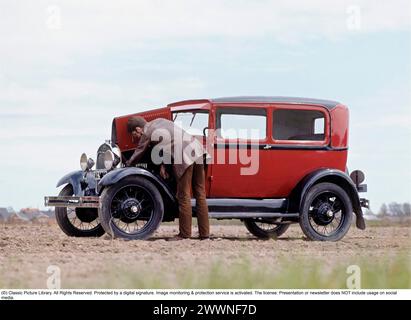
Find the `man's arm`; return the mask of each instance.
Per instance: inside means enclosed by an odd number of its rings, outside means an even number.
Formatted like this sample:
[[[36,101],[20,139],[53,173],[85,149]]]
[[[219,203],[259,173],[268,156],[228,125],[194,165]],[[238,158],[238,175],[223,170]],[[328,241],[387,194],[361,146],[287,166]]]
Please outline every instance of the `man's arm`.
[[[141,159],[148,148],[150,143],[150,139],[145,135],[142,135],[136,148],[133,154],[130,159],[126,162],[126,166],[129,166],[136,163]]]

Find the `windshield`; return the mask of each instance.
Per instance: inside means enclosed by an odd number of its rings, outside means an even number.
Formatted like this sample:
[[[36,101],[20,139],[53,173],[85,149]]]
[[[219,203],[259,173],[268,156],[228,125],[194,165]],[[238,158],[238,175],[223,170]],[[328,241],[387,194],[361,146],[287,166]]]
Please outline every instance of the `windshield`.
[[[175,124],[179,126],[190,134],[195,135],[203,135],[204,128],[208,127],[208,120],[209,116],[208,112],[190,111],[192,112],[177,112],[173,114],[173,120]]]

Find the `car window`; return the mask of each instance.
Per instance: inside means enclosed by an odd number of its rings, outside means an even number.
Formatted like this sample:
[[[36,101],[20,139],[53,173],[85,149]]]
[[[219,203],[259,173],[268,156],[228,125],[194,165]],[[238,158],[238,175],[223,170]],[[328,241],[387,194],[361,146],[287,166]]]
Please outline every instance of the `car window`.
[[[217,129],[219,129],[219,136],[225,139],[258,139],[260,140],[266,138],[266,113],[265,109],[237,108],[228,108],[226,109],[220,109],[217,113]]]
[[[208,120],[209,116],[208,112],[177,112],[173,114],[173,120],[175,124],[179,126],[190,134],[195,135],[203,135],[204,128],[208,127]]]
[[[276,140],[297,140],[320,141],[324,140],[325,136],[325,116],[323,112],[315,110],[295,110],[281,109],[279,110],[275,110],[273,116],[273,138]]]
[[[324,122],[324,117],[320,117],[322,118],[316,118],[314,121],[314,134],[324,134],[325,127]]]

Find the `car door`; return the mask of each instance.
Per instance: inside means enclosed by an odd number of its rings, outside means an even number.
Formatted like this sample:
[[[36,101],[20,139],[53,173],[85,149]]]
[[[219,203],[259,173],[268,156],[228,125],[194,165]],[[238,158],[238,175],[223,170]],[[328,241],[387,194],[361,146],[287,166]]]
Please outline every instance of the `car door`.
[[[213,156],[213,162],[210,177],[211,185],[210,196],[216,198],[263,198],[269,196],[270,192],[267,187],[270,182],[270,178],[266,173],[266,166],[270,164],[266,162],[268,156],[264,149],[268,142],[267,117],[268,113],[266,107],[261,105],[256,106],[242,105],[216,106],[214,113],[214,125],[215,131],[214,135]]]
[[[209,109],[197,109],[187,110],[183,108],[177,108],[172,111],[172,118],[174,123],[203,143],[204,147],[209,150],[208,144],[209,140],[207,139],[209,124]],[[210,166],[206,164],[205,168],[206,184],[206,192],[208,196],[210,187]]]
[[[267,162],[270,162],[270,174],[273,182],[269,187],[272,192],[273,197],[288,197],[293,189],[305,176],[318,169],[330,167],[330,163],[336,163],[335,157],[340,158],[337,151],[329,150],[330,136],[330,116],[328,110],[322,106],[306,105],[279,105],[273,105],[270,109],[271,127],[270,142]]]

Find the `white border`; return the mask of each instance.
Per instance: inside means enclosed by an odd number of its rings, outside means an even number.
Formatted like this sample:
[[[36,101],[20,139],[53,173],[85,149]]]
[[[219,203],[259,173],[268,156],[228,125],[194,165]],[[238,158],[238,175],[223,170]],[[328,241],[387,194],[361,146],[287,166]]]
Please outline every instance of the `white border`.
[[[214,290],[206,289],[135,289],[56,289],[52,290],[44,289],[0,289],[0,302],[6,300],[287,300],[291,299],[298,300],[378,300],[411,300],[411,289],[359,289],[351,290],[341,289],[337,290],[309,289],[231,289],[227,290],[218,289]]]

